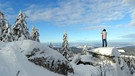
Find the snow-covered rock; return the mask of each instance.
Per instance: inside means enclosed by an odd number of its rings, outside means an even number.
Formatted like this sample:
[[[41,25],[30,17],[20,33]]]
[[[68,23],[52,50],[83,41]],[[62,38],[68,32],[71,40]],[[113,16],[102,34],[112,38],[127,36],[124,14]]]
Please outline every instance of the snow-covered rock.
[[[101,76],[100,73],[99,69],[97,67],[89,65],[85,65],[81,64],[79,65],[75,65],[74,68],[74,73],[76,73],[72,76]]]
[[[87,64],[96,65],[99,61],[100,60],[96,58],[91,55],[84,55],[80,56],[81,59],[79,60],[85,64]]]
[[[118,50],[120,53],[124,53],[125,51],[122,49],[118,49]]]
[[[74,70],[74,73],[76,73],[72,76],[131,76],[131,74],[127,65],[125,62],[121,57],[119,51],[118,53],[118,49],[111,47],[107,47],[103,48],[97,48],[90,51],[92,55],[78,55],[73,58],[74,61],[73,60],[71,64]],[[73,63],[75,61],[77,61],[79,63],[81,64],[79,64]]]
[[[77,55],[76,55],[73,57],[71,62],[70,63],[72,66],[77,64],[80,60],[81,58],[80,59],[80,54],[79,54]]]
[[[105,60],[98,58],[97,58],[92,55],[81,55],[79,54],[74,56],[70,64],[68,62],[60,53],[50,48],[44,44],[39,43],[35,41],[27,40],[23,40],[25,41],[15,41],[7,43],[1,42],[0,43],[0,76],[47,76],[63,76],[63,75],[59,75],[64,73],[64,75],[69,76],[71,76],[72,75],[66,74],[66,73],[74,70],[74,74],[72,76],[127,76],[131,76],[129,69],[127,65],[123,59],[117,54],[115,53],[119,53],[117,49],[108,47],[108,48],[104,49],[106,48],[99,49],[99,51],[94,51],[94,53],[96,53],[100,55],[109,57],[110,56],[114,56],[110,58],[112,58],[115,62],[112,62],[106,59]],[[86,64],[88,65],[82,64],[78,64],[77,66],[78,61],[86,62],[90,62],[91,64]],[[110,53],[105,53],[105,51],[108,51],[111,50]],[[94,64],[97,63],[96,65],[90,65],[93,64]],[[39,66],[34,65],[36,64],[39,65]],[[27,56],[27,57],[25,56],[26,54]],[[101,52],[102,49],[102,54]],[[41,66],[43,67],[38,67]],[[30,60],[31,62],[29,62]],[[33,63],[31,63],[32,61]],[[35,64],[33,64],[34,62]],[[72,65],[72,69],[71,67]],[[60,74],[58,74],[59,72]]]
[[[37,66],[32,63],[28,61],[27,57],[25,56],[20,52],[22,50],[18,47],[21,45],[16,45],[22,42],[12,42],[8,43],[0,42],[0,76],[47,76],[45,75],[52,76],[62,76],[62,75],[52,72],[44,68]]]
[[[28,60],[36,64],[37,65],[41,66],[48,69],[49,70],[53,71],[54,72],[61,73],[59,74],[67,75],[69,71],[70,72],[73,73],[73,70],[68,61],[68,60],[63,57],[62,54],[61,54],[55,50],[50,48],[47,46],[38,42],[29,40],[25,40],[23,41],[17,41],[15,45],[18,46],[22,53],[28,57]]]
[[[101,48],[97,48],[90,51],[93,53],[94,53],[107,56],[111,56],[120,57],[120,54],[117,48],[113,47],[103,47]]]

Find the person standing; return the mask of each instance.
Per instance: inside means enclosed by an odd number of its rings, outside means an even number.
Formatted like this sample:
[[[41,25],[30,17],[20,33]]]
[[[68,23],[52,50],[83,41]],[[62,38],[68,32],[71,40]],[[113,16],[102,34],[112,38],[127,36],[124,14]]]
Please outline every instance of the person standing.
[[[102,35],[102,47],[107,47],[107,34],[106,29],[103,29],[101,33]]]

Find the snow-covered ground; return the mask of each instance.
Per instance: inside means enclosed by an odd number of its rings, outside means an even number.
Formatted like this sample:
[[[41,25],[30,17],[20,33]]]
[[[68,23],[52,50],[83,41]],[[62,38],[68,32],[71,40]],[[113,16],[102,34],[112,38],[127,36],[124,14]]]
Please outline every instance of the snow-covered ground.
[[[28,58],[24,55],[29,54],[30,54],[34,47],[35,48],[40,48],[40,50],[45,52],[44,54],[40,54],[41,52],[37,54],[34,56],[32,57],[40,57],[44,56],[46,57],[50,56],[54,58],[57,60],[66,61],[66,59],[59,53],[55,50],[52,49],[45,45],[34,41],[29,40],[25,40],[23,41],[15,41],[7,43],[1,42],[0,43],[0,76],[64,76],[57,73],[52,72],[47,69],[34,64],[28,61]],[[118,51],[118,49],[112,47],[109,47],[105,48],[99,48],[91,50],[90,51],[100,55],[104,55],[108,57],[108,56],[113,57],[111,60],[107,60],[107,58],[103,59],[101,59],[90,54],[91,55],[83,55],[79,54],[75,55],[70,63],[70,64],[74,70],[74,74],[72,76],[131,76],[131,75],[128,68],[126,63],[124,61],[120,56],[120,54]],[[84,62],[93,63],[89,65],[85,64],[76,64],[80,61]],[[71,76],[72,75],[70,74],[67,76]]]
[[[91,50],[89,50],[95,54],[95,53],[99,56],[94,56],[96,57],[89,55],[77,55],[74,57],[72,62],[71,63],[72,67],[73,66],[75,74],[72,76],[131,76],[129,69],[127,65],[124,61],[120,56],[120,53],[117,51],[119,50],[113,47],[106,47],[104,48],[98,48]],[[88,63],[92,63],[91,65],[87,65],[87,63],[85,66],[86,61]],[[80,60],[81,61],[80,63],[82,64],[77,65],[77,64]]]
[[[120,54],[117,48],[111,47],[104,47],[100,48],[97,48],[93,50],[90,51],[97,54],[99,54],[109,56],[121,57],[120,56]]]
[[[37,66],[34,64],[28,61],[27,57],[21,53],[21,49],[17,46],[21,46],[22,45],[17,45],[17,43],[18,43],[22,44],[20,43],[25,42],[27,43],[27,41],[19,41],[21,42],[16,42],[6,43],[8,44],[1,42],[0,43],[0,76],[47,76],[45,75],[50,76],[62,76],[62,75],[52,72],[44,68]],[[31,45],[26,45],[27,47],[25,48],[33,46]],[[31,40],[30,42],[32,42]],[[34,43],[33,45],[35,45]]]

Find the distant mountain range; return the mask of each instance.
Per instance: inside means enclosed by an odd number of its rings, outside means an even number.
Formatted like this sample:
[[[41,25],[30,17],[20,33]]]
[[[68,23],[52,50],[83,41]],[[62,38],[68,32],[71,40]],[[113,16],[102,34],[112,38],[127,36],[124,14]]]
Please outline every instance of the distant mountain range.
[[[135,46],[127,46],[125,47],[120,48],[126,51],[124,52],[126,53],[122,53],[122,54],[127,55],[134,55],[135,57]]]
[[[126,52],[121,54],[128,55],[134,55],[135,57],[135,45],[128,43],[114,43],[110,42],[112,43],[108,43],[108,47],[115,47],[125,50],[125,51]],[[74,53],[78,53],[82,51],[83,46],[85,45],[91,48],[96,48],[101,47],[101,43],[87,44],[89,43],[72,43],[70,44],[69,44],[71,48],[71,49]],[[61,44],[59,43],[57,44],[53,44],[55,45],[54,48],[58,50],[62,49],[61,48]]]

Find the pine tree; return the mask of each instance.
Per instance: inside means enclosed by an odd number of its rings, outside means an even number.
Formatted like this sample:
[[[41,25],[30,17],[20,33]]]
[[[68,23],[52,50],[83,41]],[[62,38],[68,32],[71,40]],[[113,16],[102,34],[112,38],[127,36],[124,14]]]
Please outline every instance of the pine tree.
[[[1,41],[5,42],[9,42],[13,41],[13,37],[12,36],[10,24],[7,22],[6,21],[6,26],[3,32],[3,40]]]
[[[19,40],[30,39],[30,35],[28,31],[26,20],[25,20],[27,16],[26,16],[21,12],[23,11],[20,11],[17,18],[13,27],[13,36],[14,40]]]
[[[67,60],[70,56],[70,52],[71,50],[69,46],[68,41],[67,33],[65,32],[63,36],[63,38],[62,49],[61,50],[63,55]]]
[[[0,41],[2,41],[3,33],[5,26],[5,18],[4,14],[0,11]]]
[[[32,28],[31,39],[34,41],[40,42],[39,37],[39,33],[37,28],[34,27]]]
[[[51,42],[49,46],[49,47],[53,49],[53,46]]]
[[[85,45],[84,45],[82,50],[82,54],[85,55],[86,55],[87,51],[88,51],[88,47]]]
[[[31,35],[31,40],[34,40],[34,33],[36,29],[33,25]]]

